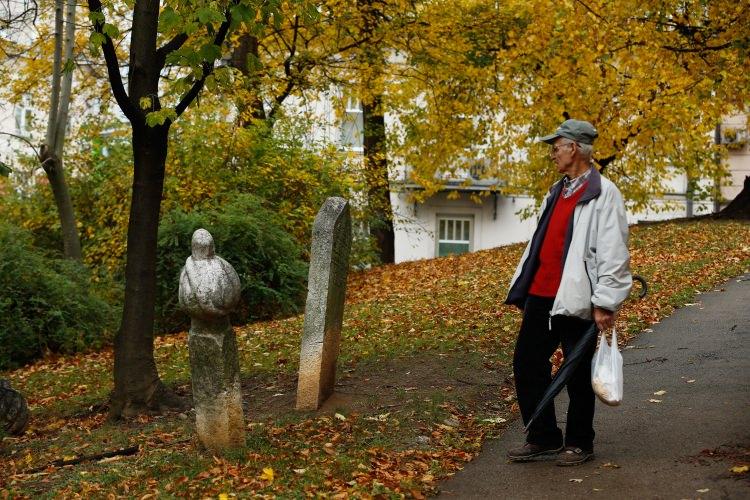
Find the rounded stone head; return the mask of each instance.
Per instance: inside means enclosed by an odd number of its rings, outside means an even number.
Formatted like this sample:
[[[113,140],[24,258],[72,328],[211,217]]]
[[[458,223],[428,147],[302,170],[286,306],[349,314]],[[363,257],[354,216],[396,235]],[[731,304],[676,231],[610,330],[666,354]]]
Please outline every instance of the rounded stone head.
[[[192,257],[196,259],[208,259],[215,256],[215,247],[212,235],[206,230],[201,228],[195,231],[192,237],[191,245],[192,253]]]
[[[192,255],[188,257],[180,275],[179,294],[179,302],[180,308],[192,317],[209,320],[219,318],[228,315],[239,302],[240,294],[240,282],[237,273],[229,263],[215,254],[215,248],[213,239],[210,233],[204,229],[199,229],[194,232],[192,239]]]

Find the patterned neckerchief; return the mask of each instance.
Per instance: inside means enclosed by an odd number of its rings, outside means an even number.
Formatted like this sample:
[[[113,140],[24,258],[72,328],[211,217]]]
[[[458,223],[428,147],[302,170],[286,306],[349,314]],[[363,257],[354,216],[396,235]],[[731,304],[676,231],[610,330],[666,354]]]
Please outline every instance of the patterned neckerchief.
[[[587,181],[592,171],[591,166],[587,171],[575,178],[571,179],[566,176],[563,180],[563,187],[562,194],[563,198],[568,198],[581,188]]]

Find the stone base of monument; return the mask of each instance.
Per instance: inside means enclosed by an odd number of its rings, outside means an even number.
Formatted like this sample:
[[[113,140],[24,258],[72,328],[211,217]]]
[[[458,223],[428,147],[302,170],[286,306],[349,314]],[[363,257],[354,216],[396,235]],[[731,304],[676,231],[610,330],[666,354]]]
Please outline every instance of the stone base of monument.
[[[227,321],[225,325],[225,333],[221,335],[211,333],[203,334],[190,332],[188,340],[192,378],[193,396],[196,413],[196,426],[200,441],[208,450],[217,451],[244,446],[245,442],[245,426],[242,405],[242,397],[238,365],[238,358],[235,335]],[[200,325],[199,329],[205,331],[207,325]],[[211,329],[216,332],[218,325],[213,325]]]
[[[304,345],[301,354],[301,358],[308,361],[301,363],[298,379],[298,388],[296,406],[296,410],[317,410],[333,393],[333,389],[335,382],[335,364],[332,369],[330,363],[322,364],[315,363],[315,358],[321,357],[318,349],[310,349],[306,351]]]

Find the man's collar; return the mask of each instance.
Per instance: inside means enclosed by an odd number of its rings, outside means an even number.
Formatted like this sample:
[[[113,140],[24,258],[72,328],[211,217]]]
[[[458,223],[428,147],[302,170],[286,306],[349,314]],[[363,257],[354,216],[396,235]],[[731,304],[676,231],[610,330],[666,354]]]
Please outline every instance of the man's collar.
[[[573,182],[577,180],[583,180],[587,178],[591,173],[594,167],[593,166],[589,166],[585,171],[578,176],[574,178],[572,178],[568,175],[567,174],[564,176],[564,180],[568,182]]]
[[[589,174],[588,181],[584,192],[579,200],[578,204],[586,202],[594,198],[598,197],[601,191],[601,175],[595,166],[593,166],[588,170]],[[549,191],[549,193],[553,199],[559,195],[563,188],[566,177],[564,177],[553,184]]]

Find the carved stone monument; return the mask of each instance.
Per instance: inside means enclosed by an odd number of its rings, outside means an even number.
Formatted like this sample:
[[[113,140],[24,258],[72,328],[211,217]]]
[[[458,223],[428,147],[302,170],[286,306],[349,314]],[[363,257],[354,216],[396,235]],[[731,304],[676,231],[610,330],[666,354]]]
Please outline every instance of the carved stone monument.
[[[202,444],[212,452],[245,445],[245,430],[239,372],[239,365],[235,334],[231,327],[228,316],[240,299],[240,282],[237,273],[229,263],[215,254],[213,238],[209,232],[203,229],[197,229],[192,236],[192,252],[181,272],[179,290],[179,306],[192,318],[188,339],[192,386],[198,436]]]
[[[311,256],[300,360],[296,408],[300,410],[316,410],[332,394],[335,382],[336,361],[338,356],[343,316],[349,256],[351,247],[351,219],[348,201],[342,198],[332,196],[326,200],[315,219],[313,228]]]

